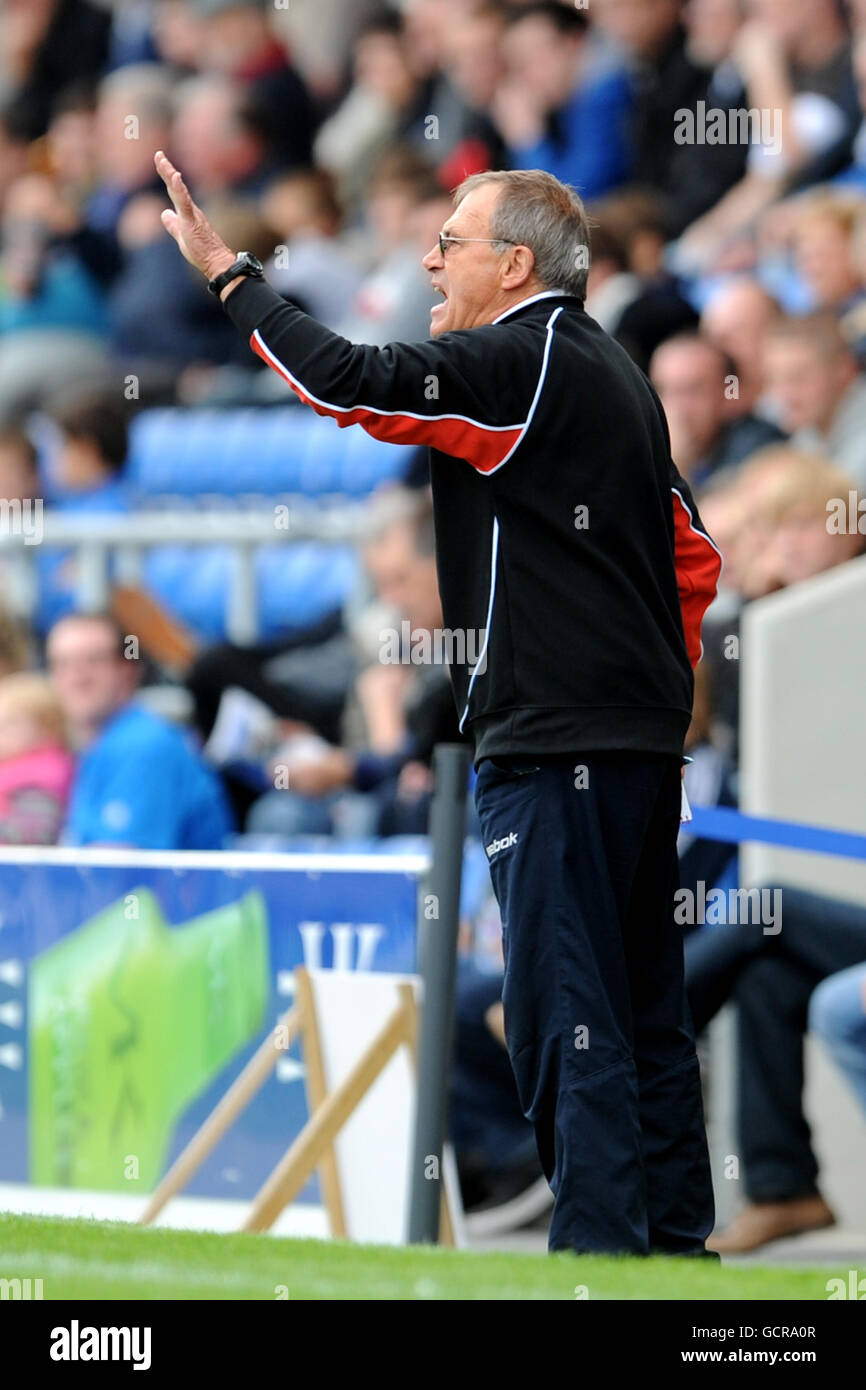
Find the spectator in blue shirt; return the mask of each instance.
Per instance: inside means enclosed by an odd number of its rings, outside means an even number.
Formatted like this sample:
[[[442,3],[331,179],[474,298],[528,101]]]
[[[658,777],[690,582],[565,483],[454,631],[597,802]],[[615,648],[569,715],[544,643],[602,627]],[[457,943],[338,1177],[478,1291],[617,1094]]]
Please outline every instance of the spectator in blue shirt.
[[[49,461],[46,482],[50,505],[65,513],[126,513],[131,507],[131,494],[123,475],[128,446],[127,413],[116,388],[94,388],[65,395],[52,401],[52,416],[58,432],[57,447]],[[39,600],[34,626],[44,634],[56,620],[75,608],[77,574],[75,553],[67,550],[46,550],[38,556]]]
[[[64,617],[52,629],[46,642],[49,673],[67,722],[72,740],[80,754],[64,836],[65,842],[78,845],[113,845],[145,849],[196,850],[219,849],[233,828],[226,798],[219,780],[190,746],[180,730],[133,702],[140,669],[129,638],[125,638],[109,615],[95,614]]]
[[[504,47],[508,75],[494,99],[493,114],[506,145],[511,168],[543,168],[576,188],[585,200],[595,199],[625,182],[631,170],[629,126],[632,105],[631,82],[625,67],[587,34],[587,19],[582,11],[547,2],[519,12],[507,31]]]

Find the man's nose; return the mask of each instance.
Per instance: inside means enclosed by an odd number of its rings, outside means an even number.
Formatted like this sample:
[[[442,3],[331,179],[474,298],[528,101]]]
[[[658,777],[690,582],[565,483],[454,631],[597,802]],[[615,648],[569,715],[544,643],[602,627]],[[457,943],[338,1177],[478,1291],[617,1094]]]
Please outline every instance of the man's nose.
[[[430,271],[440,268],[444,263],[438,243],[435,243],[428,253],[422,258],[422,264],[426,270]]]

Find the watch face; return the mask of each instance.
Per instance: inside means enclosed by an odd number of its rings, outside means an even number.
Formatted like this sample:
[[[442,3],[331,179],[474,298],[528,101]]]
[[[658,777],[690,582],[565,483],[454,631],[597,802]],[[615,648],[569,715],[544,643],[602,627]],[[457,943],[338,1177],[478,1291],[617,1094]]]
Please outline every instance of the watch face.
[[[250,253],[246,252],[241,254],[238,258],[243,260],[247,268],[251,271],[258,274],[263,273],[264,267],[261,261]]]

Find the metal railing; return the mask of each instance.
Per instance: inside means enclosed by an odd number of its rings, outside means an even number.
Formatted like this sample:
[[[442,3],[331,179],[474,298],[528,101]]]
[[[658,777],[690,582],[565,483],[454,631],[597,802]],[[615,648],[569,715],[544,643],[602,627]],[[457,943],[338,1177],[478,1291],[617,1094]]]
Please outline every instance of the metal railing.
[[[79,611],[98,611],[108,605],[112,583],[132,585],[141,584],[145,551],[172,544],[193,547],[220,545],[230,546],[234,557],[234,573],[227,600],[226,631],[231,641],[242,644],[255,640],[259,630],[259,609],[254,556],[261,547],[313,540],[332,545],[355,541],[359,532],[362,504],[345,503],[325,509],[286,497],[269,510],[187,510],[100,514],[73,514],[47,509],[42,513],[39,539],[11,527],[0,529],[0,559],[4,572],[3,583],[15,594],[15,607],[27,613],[36,609],[38,579],[35,556],[44,550],[71,550],[75,552],[74,594]]]

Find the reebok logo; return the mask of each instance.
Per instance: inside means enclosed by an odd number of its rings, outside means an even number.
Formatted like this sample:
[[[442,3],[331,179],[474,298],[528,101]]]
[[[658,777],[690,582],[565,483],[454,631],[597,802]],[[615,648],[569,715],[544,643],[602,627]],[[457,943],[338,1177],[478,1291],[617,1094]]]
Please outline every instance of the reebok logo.
[[[518,840],[518,832],[512,832],[502,839],[494,839],[486,848],[486,853],[489,859],[500,851],[514,846]]]

